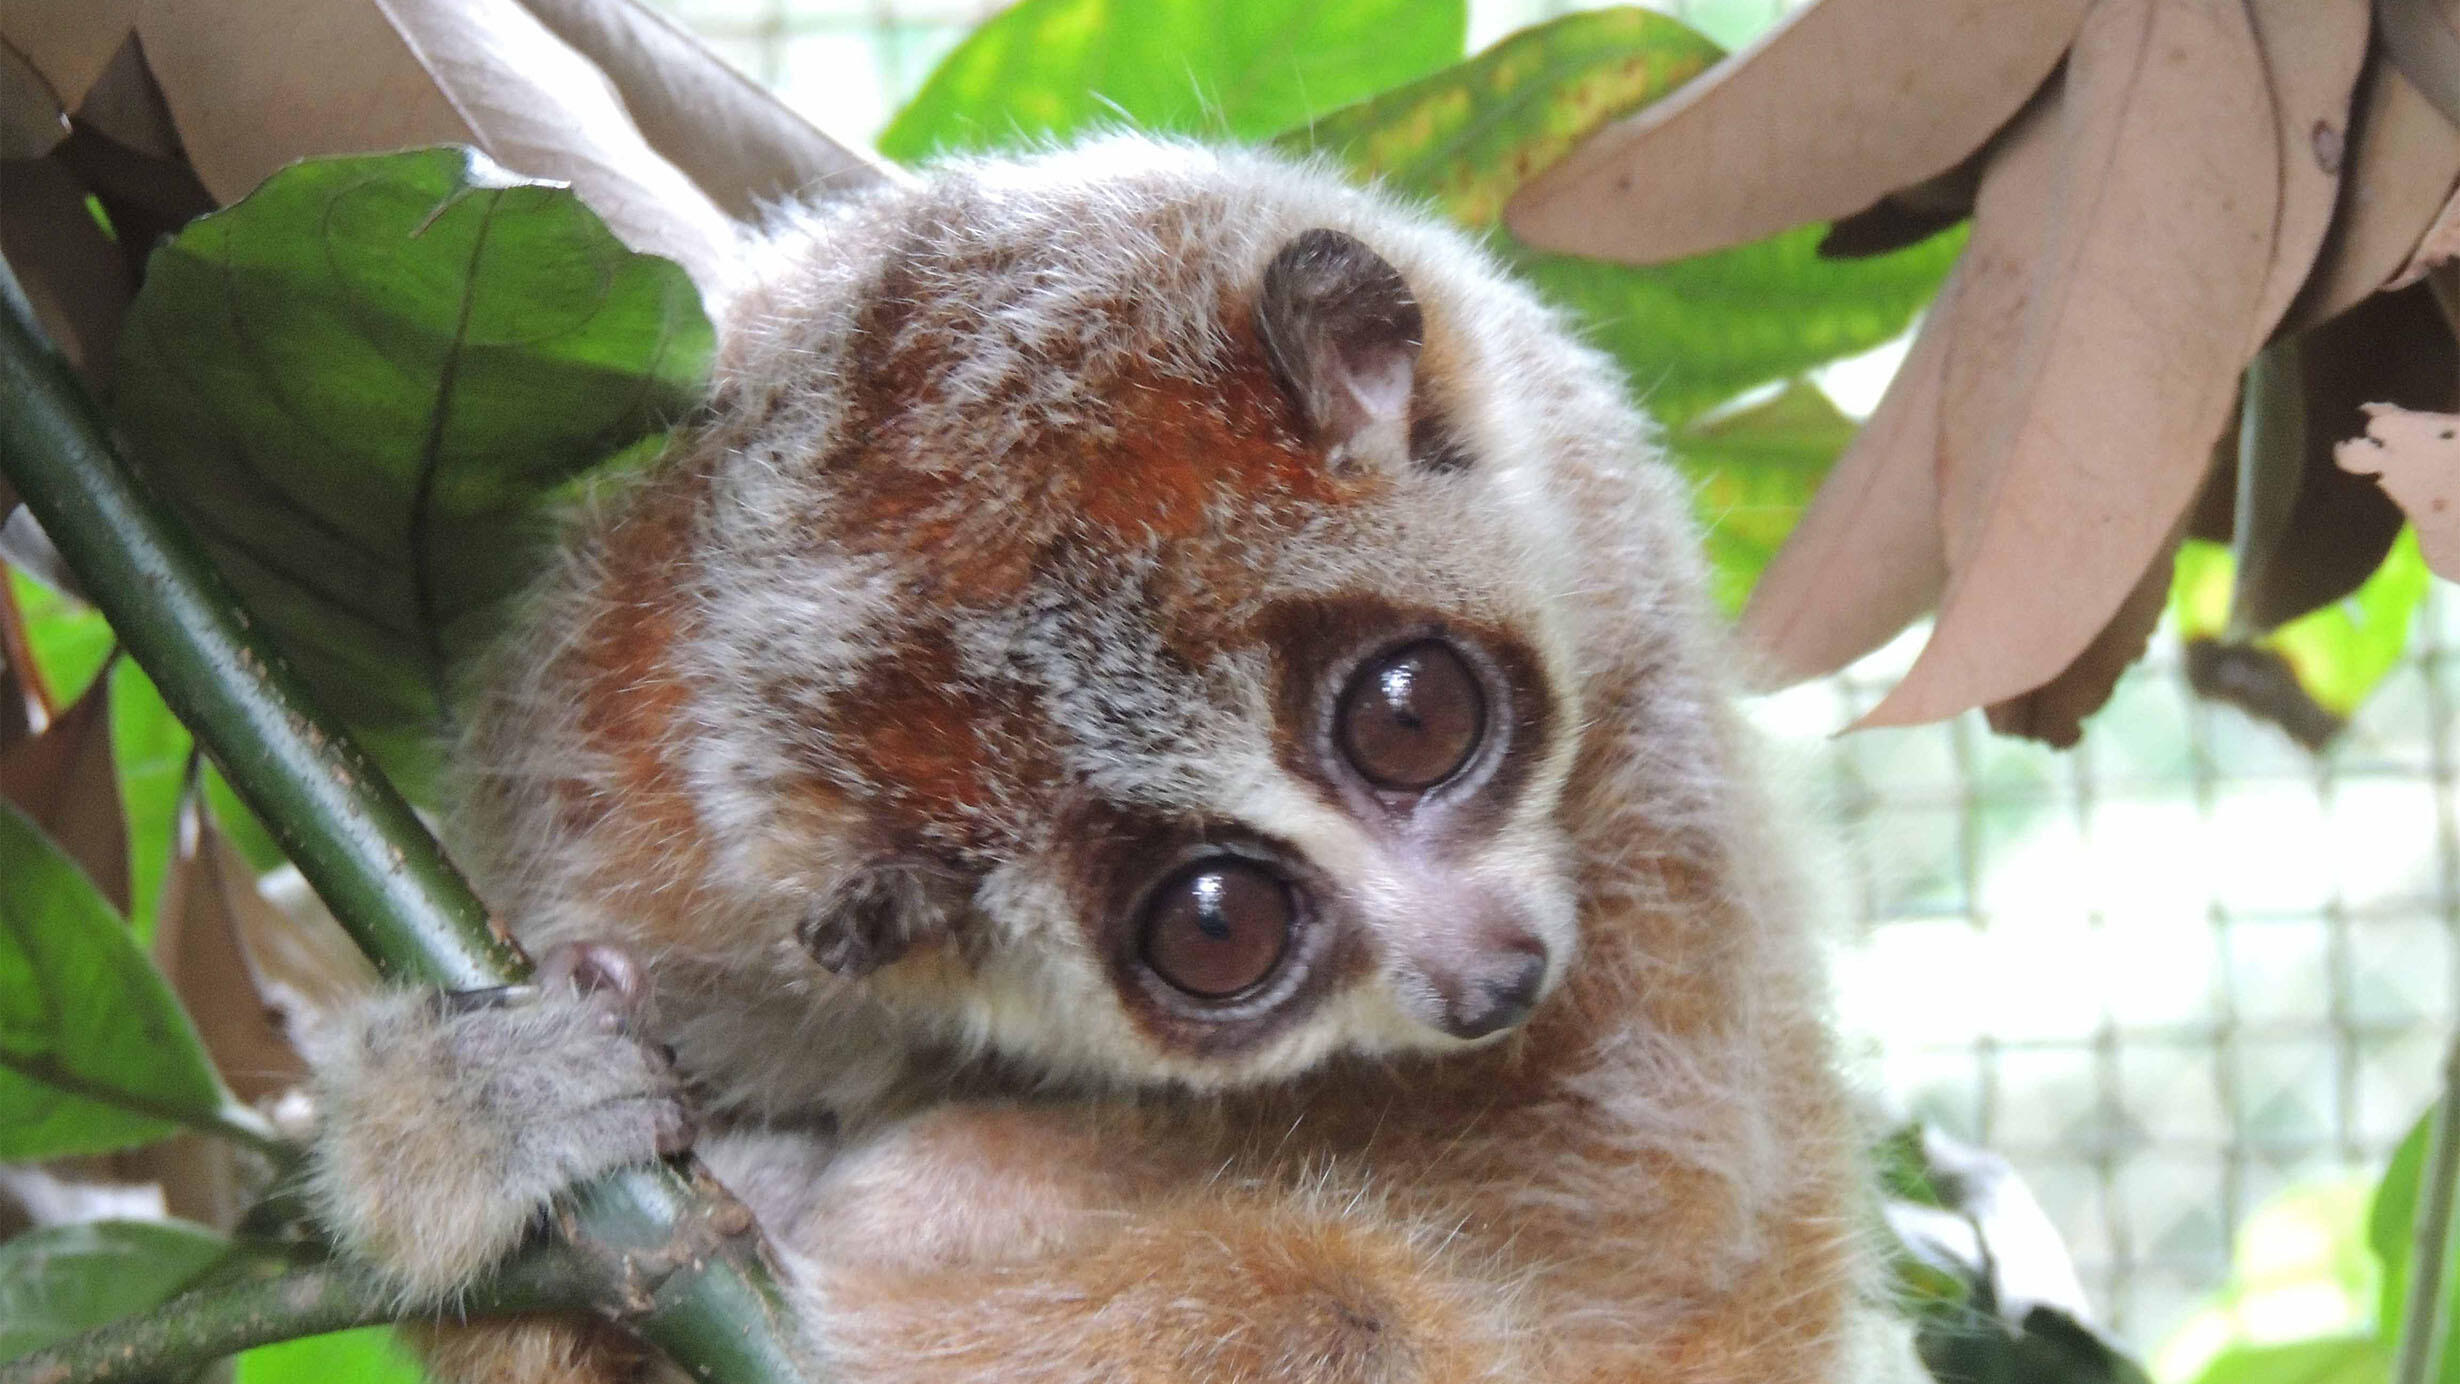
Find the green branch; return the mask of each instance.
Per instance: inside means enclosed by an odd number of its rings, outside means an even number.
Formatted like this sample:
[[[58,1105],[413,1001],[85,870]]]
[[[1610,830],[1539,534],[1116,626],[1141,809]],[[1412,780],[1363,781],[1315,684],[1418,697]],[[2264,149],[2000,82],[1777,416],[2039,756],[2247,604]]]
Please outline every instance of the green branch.
[[[140,485],[114,451],[93,405],[40,330],[12,272],[0,268],[0,467],[132,655],[361,947],[392,977],[456,990],[516,983],[530,968],[397,792],[338,726],[313,706],[295,675],[250,624],[236,599],[178,520]],[[638,1310],[637,1330],[698,1377],[733,1384],[808,1384],[812,1377],[746,1214],[711,1180],[664,1167],[621,1172],[581,1190],[578,1228],[628,1268],[644,1261],[674,1264],[650,1291],[620,1275],[606,1286],[607,1306]]]
[[[2454,1215],[2460,1195],[2460,1037],[2445,1057],[2443,1095],[2435,1110],[2419,1187],[2406,1292],[2392,1384],[2427,1384],[2438,1377],[2437,1363],[2448,1354],[2451,1328],[2447,1287]]]
[[[275,1251],[242,1252],[209,1274],[208,1280],[155,1307],[0,1366],[0,1384],[98,1384],[188,1377],[202,1363],[260,1345],[362,1326],[417,1320],[434,1314],[405,1311],[399,1293],[354,1266],[328,1260],[299,1263]],[[474,1317],[543,1310],[587,1310],[595,1303],[601,1277],[594,1266],[560,1246],[545,1246],[517,1257],[473,1293],[457,1315]]]

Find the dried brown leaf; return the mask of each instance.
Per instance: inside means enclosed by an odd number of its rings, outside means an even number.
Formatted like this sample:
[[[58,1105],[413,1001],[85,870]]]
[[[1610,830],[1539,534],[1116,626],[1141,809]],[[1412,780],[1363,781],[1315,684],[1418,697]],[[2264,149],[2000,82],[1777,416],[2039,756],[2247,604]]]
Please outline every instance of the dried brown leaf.
[[[487,153],[514,172],[566,180],[627,246],[677,260],[707,294],[721,292],[735,261],[736,227],[715,202],[642,136],[610,78],[515,0],[372,0]]]
[[[2341,443],[2335,452],[2339,466],[2356,474],[2375,476],[2414,523],[2427,564],[2445,580],[2460,580],[2460,414],[2415,411],[2373,403],[2365,409],[2368,416],[2366,435]]]
[[[649,143],[690,177],[719,207],[737,220],[754,221],[765,207],[792,196],[853,190],[896,175],[889,166],[831,139],[762,87],[735,70],[672,20],[634,0],[523,0],[541,22],[605,73]]]
[[[2335,316],[2386,285],[2410,262],[2432,222],[2460,183],[2460,132],[2427,102],[2397,69],[2379,61],[2373,65],[2352,123],[2353,141],[2347,155],[2340,208],[2309,279],[2283,321],[2283,330],[2302,330]],[[2460,8],[2460,0],[2446,0],[2446,9]]]
[[[2408,261],[2386,286],[2395,289],[2413,284],[2424,278],[2436,265],[2460,259],[2460,187],[2456,187],[2452,196],[2446,203]]]
[[[1939,405],[1946,331],[1964,271],[1952,271],[1889,388],[1861,431],[1838,459],[1796,526],[1758,580],[1740,617],[1741,636],[1757,655],[1759,679],[1768,687],[1779,687],[1835,671],[1883,644],[1936,602],[1947,573],[1937,522],[1936,473]]]
[[[468,142],[471,133],[375,8],[363,0],[146,0],[138,22],[147,60],[165,96],[196,173],[219,202],[236,201],[277,168],[306,156]]]
[[[197,821],[192,811],[183,814],[180,847],[166,878],[152,945],[153,957],[194,1021],[214,1065],[235,1095],[248,1103],[288,1090],[303,1078],[306,1068],[286,1034],[283,1019],[260,985],[243,943],[244,930],[281,926],[280,918],[258,893],[253,873],[219,832]]]
[[[113,759],[109,715],[108,678],[99,678],[83,696],[35,735],[0,751],[0,794],[32,818],[85,872],[116,909],[127,911],[130,895],[127,835]]]
[[[2001,734],[2038,740],[2060,749],[2070,748],[2081,739],[2083,721],[2107,703],[2121,675],[2142,657],[2166,605],[2175,558],[2184,530],[2170,538],[2104,628],[2071,663],[2049,682],[2019,697],[1993,703],[1985,710],[1990,727]]]
[[[2227,643],[2211,638],[2190,640],[2185,647],[2185,670],[2190,687],[2201,697],[2237,706],[2258,719],[2280,726],[2291,738],[2309,751],[2322,752],[2345,725],[2341,717],[2317,703],[2301,684],[2295,670],[2279,651],[2259,646]]]
[[[2299,339],[2298,355],[2305,413],[2297,489],[2277,540],[2258,562],[2238,565],[2239,603],[2253,632],[2263,632],[2350,595],[2376,570],[2404,520],[2400,508],[2373,479],[2344,471],[2334,462],[2336,445],[2366,429],[2365,404],[2378,401],[2423,411],[2460,411],[2460,348],[2423,285],[2376,295]]]
[[[110,369],[122,318],[135,290],[121,247],[100,229],[86,204],[87,189],[56,160],[46,159],[11,165],[6,174],[8,194],[0,200],[0,246],[45,331],[90,386],[107,397]]]
[[[49,86],[60,109],[74,109],[100,75],[133,28],[142,0],[59,0],[53,3],[20,1],[0,8],[0,39],[22,56]]]
[[[2248,0],[2247,6],[2264,59],[2278,133],[2281,198],[2271,262],[2255,317],[2255,337],[2246,347],[2251,354],[2278,323],[2310,275],[2337,206],[2354,88],[2367,56],[2371,26],[2368,0]]]
[[[1523,240],[1538,247],[1648,264],[1753,240],[1804,222],[1843,217],[1954,167],[2007,121],[2057,63],[2087,10],[2086,0],[2034,0],[2014,6],[1985,0],[1818,0],[1678,93],[1594,134],[1555,168],[1526,185],[1506,208],[1506,224]]]
[[[67,134],[66,112],[38,71],[14,48],[0,42],[0,160],[14,161],[41,158]]]
[[[2011,191],[1994,213],[1993,168],[1977,210],[1974,245],[2039,243],[2037,254],[2007,253],[2023,294],[1991,289],[1980,264],[1956,304],[1942,413],[1941,516],[1951,578],[1933,637],[1914,667],[1865,724],[1924,722],[2023,693],[2055,679],[2108,625],[2193,499],[2232,397],[2271,254],[2279,197],[2276,125],[2250,20],[2239,0],[2102,0],[2086,18],[2042,138],[2056,143],[2046,211],[2037,229],[2007,223],[2008,210],[2040,201]],[[2027,140],[2020,134],[2002,160],[2017,160]]]

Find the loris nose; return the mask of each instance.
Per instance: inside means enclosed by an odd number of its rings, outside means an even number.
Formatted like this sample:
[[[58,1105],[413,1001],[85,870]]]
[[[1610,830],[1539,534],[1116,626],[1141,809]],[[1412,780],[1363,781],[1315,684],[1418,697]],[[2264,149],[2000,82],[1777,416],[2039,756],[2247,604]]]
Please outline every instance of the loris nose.
[[[1457,996],[1446,1005],[1441,1027],[1451,1035],[1465,1040],[1480,1038],[1520,1023],[1531,1012],[1542,986],[1546,970],[1545,955],[1513,950],[1500,956],[1494,972],[1463,984]]]

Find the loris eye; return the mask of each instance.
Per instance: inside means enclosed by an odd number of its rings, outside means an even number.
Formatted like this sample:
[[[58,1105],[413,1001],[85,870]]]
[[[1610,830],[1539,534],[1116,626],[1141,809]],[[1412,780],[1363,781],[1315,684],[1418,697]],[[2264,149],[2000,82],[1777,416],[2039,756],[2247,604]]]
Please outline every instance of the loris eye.
[[[1485,727],[1485,698],[1474,675],[1454,650],[1437,640],[1424,640],[1390,653],[1362,668],[1343,693],[1338,710],[1338,737],[1341,750],[1355,770],[1371,784],[1387,790],[1415,792],[1434,787],[1460,770],[1479,746]]]
[[[1219,857],[1198,863],[1166,883],[1149,901],[1140,944],[1145,965],[1169,984],[1201,999],[1223,999],[1254,986],[1272,973],[1285,950],[1298,914],[1291,887],[1281,876],[1260,864],[1237,857]]]

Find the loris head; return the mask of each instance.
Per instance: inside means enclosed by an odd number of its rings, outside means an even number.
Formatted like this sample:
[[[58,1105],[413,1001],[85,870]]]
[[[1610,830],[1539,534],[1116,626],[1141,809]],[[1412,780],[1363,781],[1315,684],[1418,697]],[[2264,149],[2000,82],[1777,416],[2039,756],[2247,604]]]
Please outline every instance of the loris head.
[[[1335,1052],[1443,1051],[1508,1031],[1545,1002],[1581,953],[1567,787],[1584,733],[1583,521],[1563,474],[1633,465],[1642,443],[1599,363],[1455,236],[1309,169],[1117,140],[1021,163],[964,165],[786,232],[733,311],[717,415],[688,463],[602,532],[580,568],[588,594],[549,612],[573,643],[530,698],[571,704],[572,751],[556,831],[597,838],[557,905],[599,931],[647,916],[653,950],[732,978],[748,1009],[809,1004],[821,1035],[852,1011],[1061,1077],[1215,1087],[1294,1073]]]

